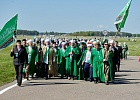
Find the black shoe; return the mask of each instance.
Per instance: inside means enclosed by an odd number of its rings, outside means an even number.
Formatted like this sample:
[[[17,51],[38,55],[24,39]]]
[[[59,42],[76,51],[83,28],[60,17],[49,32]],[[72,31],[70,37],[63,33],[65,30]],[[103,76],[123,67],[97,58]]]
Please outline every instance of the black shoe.
[[[90,79],[90,82],[92,82],[92,79]]]
[[[87,78],[85,78],[85,81],[87,81]]]
[[[26,77],[27,80],[29,80],[29,77]]]
[[[99,82],[95,81],[93,82],[96,84]]]
[[[46,77],[45,80],[48,80],[48,77]]]
[[[107,82],[104,83],[107,85],[109,85],[109,83]]]
[[[17,83],[18,86],[21,86],[21,83]]]

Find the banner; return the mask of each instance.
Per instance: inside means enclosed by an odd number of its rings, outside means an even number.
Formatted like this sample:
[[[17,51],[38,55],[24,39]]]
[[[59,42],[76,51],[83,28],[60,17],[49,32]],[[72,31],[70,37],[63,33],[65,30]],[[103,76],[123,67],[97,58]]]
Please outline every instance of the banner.
[[[129,0],[129,1],[120,13],[118,17],[116,19],[115,23],[113,24],[115,24],[118,31],[120,32],[122,27],[123,29],[125,24],[125,23],[129,13],[129,10],[132,0]]]
[[[1,30],[0,33],[0,50],[7,47],[8,46],[12,44],[15,38],[15,35],[14,37],[16,30],[17,32],[17,26],[18,14],[16,15],[7,22]]]

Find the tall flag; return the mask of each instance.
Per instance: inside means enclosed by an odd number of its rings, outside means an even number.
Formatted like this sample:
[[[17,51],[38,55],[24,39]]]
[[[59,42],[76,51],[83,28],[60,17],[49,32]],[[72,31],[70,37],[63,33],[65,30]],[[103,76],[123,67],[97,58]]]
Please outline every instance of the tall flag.
[[[0,50],[7,47],[8,46],[12,44],[16,37],[17,26],[18,14],[16,15],[7,22],[1,30],[0,33]]]
[[[115,24],[118,31],[119,33],[121,30],[121,28],[124,28],[125,23],[129,13],[129,10],[132,0],[129,0],[129,1],[123,9],[119,14],[119,15],[116,19],[115,23],[113,24]]]

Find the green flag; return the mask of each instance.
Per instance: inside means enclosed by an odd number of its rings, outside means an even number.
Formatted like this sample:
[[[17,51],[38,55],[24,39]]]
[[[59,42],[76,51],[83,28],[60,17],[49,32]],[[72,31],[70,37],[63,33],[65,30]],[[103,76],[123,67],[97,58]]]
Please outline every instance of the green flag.
[[[113,24],[115,24],[118,31],[120,32],[122,27],[123,29],[125,24],[125,23],[128,16],[129,10],[132,0],[129,0],[129,1],[120,13],[118,17],[116,19],[115,23]]]
[[[0,33],[0,50],[7,47],[8,46],[12,44],[15,38],[15,35],[14,37],[16,30],[17,32],[17,24],[18,14],[16,15],[7,22],[1,30]]]

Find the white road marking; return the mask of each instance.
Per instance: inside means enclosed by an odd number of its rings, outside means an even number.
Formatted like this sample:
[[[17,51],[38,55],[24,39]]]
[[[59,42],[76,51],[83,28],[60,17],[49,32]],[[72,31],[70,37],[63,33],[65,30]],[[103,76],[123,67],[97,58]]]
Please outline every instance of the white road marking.
[[[0,91],[0,95],[9,90],[17,86],[17,84],[15,84],[13,85],[8,87]],[[26,79],[25,79],[21,81],[23,82],[22,83],[26,81]]]

